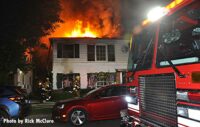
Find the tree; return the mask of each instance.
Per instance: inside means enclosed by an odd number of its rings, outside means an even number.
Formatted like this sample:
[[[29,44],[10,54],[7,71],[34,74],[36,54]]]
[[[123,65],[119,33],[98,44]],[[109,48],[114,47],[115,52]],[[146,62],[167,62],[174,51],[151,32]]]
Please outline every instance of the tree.
[[[56,23],[61,22],[59,15],[61,10],[59,0],[4,0],[0,0],[0,10],[2,14],[0,22],[0,55],[0,83],[4,83],[8,81],[8,75],[15,72],[17,68],[24,68],[26,64],[26,60],[24,55],[25,49],[31,49],[36,46],[39,42],[40,38],[49,34],[57,27]]]

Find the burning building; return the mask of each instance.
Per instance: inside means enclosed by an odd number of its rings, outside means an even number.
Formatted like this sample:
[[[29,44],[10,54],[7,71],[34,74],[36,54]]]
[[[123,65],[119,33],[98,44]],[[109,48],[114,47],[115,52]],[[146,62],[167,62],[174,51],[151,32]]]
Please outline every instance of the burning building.
[[[122,70],[127,67],[128,49],[128,40],[119,39],[101,38],[51,38],[50,40],[52,44],[53,50],[53,89],[57,89],[67,87],[69,87],[74,78],[78,76],[80,79],[81,88],[91,88],[98,87],[98,85],[104,85],[116,83],[122,83],[123,81],[122,72],[116,73],[116,70]],[[116,79],[117,76],[120,79]]]
[[[94,87],[98,85],[98,83],[101,85],[116,83],[122,83],[122,80],[115,79],[117,78],[122,79],[121,71],[116,74],[116,70],[122,70],[127,67],[128,49],[128,40],[119,39],[122,31],[121,26],[120,12],[121,10],[120,4],[121,0],[97,0],[93,1],[89,0],[61,0],[61,3],[63,10],[61,14],[61,18],[64,22],[59,24],[59,26],[51,36],[50,34],[50,41],[52,46],[53,56],[53,70],[52,68],[53,76],[53,89],[57,89],[69,86],[73,79],[78,76],[80,79],[81,88]]]
[[[119,37],[121,34],[121,11],[120,0],[94,0],[96,1],[90,0],[61,0],[61,4],[62,10],[60,17],[63,21],[62,23],[58,23],[59,28],[58,26],[56,29],[50,36],[51,37],[109,37],[107,38]]]

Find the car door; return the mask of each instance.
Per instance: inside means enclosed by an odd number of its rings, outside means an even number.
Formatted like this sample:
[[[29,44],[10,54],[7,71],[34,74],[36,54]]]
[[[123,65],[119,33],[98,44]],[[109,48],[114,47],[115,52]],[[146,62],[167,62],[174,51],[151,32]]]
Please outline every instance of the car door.
[[[98,96],[97,98],[92,101],[90,101],[89,105],[88,103],[88,108],[90,111],[91,120],[92,119],[110,119],[119,117],[119,106],[117,102],[119,99],[119,97],[116,90],[116,87],[112,86],[113,87],[108,87],[100,92],[99,92],[97,96]]]

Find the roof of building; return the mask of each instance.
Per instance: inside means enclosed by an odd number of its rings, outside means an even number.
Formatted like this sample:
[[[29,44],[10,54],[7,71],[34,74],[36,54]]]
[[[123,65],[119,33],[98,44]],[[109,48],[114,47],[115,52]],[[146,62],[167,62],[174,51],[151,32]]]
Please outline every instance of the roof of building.
[[[67,41],[74,42],[82,42],[80,43],[84,42],[88,42],[86,43],[91,42],[99,42],[103,43],[105,42],[120,41],[129,41],[129,40],[121,38],[97,38],[83,37],[54,37],[49,39],[51,43],[55,43],[60,42],[58,43],[62,42],[60,43],[65,42],[69,42]]]

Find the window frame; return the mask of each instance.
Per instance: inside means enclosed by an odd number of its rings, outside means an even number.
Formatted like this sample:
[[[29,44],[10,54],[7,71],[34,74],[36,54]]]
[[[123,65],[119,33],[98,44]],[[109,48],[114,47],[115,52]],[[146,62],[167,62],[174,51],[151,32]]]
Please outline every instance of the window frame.
[[[114,62],[115,60],[115,45],[113,45],[109,44],[108,46],[107,44],[107,57],[109,62]]]
[[[57,58],[80,58],[80,45],[78,44],[71,44],[57,43]],[[66,47],[73,46],[69,49],[72,49],[72,51],[68,51],[65,49],[65,45]],[[67,54],[64,54],[65,53]]]
[[[95,45],[87,45],[87,61],[95,61],[95,59],[96,57],[95,57],[96,54],[95,54]],[[91,49],[89,49],[89,46],[90,48],[92,47],[92,48],[94,48],[92,52]],[[93,58],[92,59],[89,59],[91,57],[90,55],[92,55]],[[90,47],[91,46],[91,47]],[[90,50],[90,51],[89,50]]]

